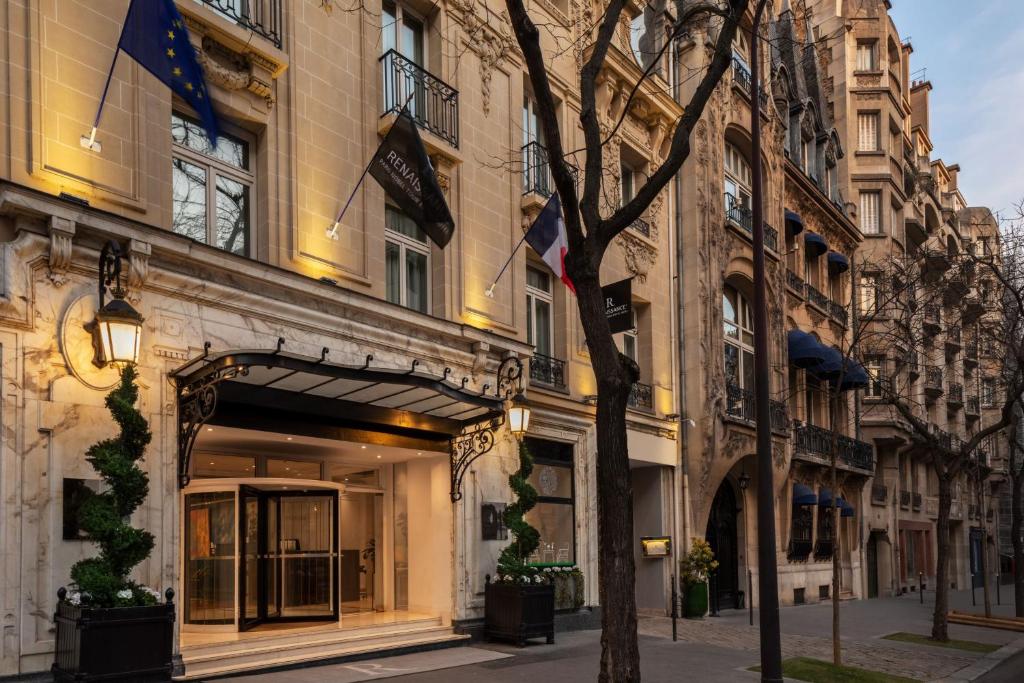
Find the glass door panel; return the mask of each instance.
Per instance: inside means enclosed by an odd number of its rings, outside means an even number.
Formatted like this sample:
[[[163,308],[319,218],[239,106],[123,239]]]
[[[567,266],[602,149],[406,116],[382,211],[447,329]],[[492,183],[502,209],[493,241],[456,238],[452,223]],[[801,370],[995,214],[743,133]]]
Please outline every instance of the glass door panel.
[[[279,541],[281,577],[281,618],[328,618],[336,614],[335,601],[336,562],[337,556],[334,527],[335,495],[280,495],[280,537]]]
[[[186,550],[185,585],[185,622],[192,624],[232,624],[235,618],[235,492],[188,493],[185,497],[185,528]]]
[[[260,592],[261,576],[260,559],[261,555],[260,540],[260,497],[258,491],[245,487],[241,487],[240,526],[240,590],[241,611],[239,629],[245,630],[257,624],[260,619]]]
[[[378,549],[383,527],[383,495],[378,493],[346,492],[340,498],[341,541],[340,552],[340,605],[343,613],[383,610],[382,591],[383,572],[379,565]]]

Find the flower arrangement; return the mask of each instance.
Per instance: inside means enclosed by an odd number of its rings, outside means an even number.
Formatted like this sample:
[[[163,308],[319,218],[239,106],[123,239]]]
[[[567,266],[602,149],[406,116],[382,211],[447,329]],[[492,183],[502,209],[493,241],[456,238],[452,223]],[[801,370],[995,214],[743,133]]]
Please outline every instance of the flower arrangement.
[[[695,536],[692,540],[691,549],[680,561],[680,577],[684,584],[689,585],[704,583],[712,572],[718,569],[719,563],[714,558],[714,553],[706,540]]]
[[[157,591],[129,579],[128,575],[134,567],[148,557],[154,545],[154,537],[150,532],[130,526],[127,521],[148,495],[148,476],[138,465],[152,436],[147,422],[135,405],[138,398],[138,389],[135,384],[136,370],[128,365],[122,370],[119,384],[106,398],[105,404],[120,428],[119,436],[98,442],[87,449],[86,458],[103,479],[106,491],[93,495],[84,502],[80,511],[80,526],[100,548],[99,556],[78,561],[70,570],[74,588],[65,594],[64,600],[73,605],[104,608],[156,605],[161,599]]]

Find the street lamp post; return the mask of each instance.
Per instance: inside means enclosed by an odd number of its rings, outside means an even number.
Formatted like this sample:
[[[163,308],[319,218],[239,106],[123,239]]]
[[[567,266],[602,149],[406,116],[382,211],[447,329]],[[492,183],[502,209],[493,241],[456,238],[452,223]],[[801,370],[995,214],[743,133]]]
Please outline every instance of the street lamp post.
[[[138,364],[143,318],[124,298],[126,293],[121,284],[121,248],[117,242],[109,241],[102,247],[98,270],[98,286],[99,307],[94,320],[85,326],[93,336],[94,356],[93,363],[101,368],[111,364]],[[112,299],[104,301],[108,289]]]
[[[760,115],[759,30],[767,0],[759,0],[754,13],[750,44],[751,60],[752,217],[754,268],[754,365],[756,425],[758,562],[761,681],[774,683],[782,681],[781,641],[779,615],[773,471],[770,413],[770,379],[766,291]]]

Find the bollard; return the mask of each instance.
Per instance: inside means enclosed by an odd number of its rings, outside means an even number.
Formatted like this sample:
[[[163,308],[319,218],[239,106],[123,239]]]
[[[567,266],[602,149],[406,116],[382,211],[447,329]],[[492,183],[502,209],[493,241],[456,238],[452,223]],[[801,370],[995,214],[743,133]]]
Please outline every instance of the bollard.
[[[974,580],[975,576],[972,572],[971,577],[971,585],[972,603],[972,607],[977,605],[976,601],[975,586],[975,582]]]
[[[920,604],[924,605],[923,594],[923,572],[919,572],[918,592],[920,600]]]
[[[674,574],[671,577],[671,608],[672,630],[672,638],[674,642],[677,641],[677,627],[678,607],[679,597],[676,588],[676,578]]]
[[[753,603],[752,580],[752,571],[748,568],[748,596],[749,618],[749,625],[753,627],[754,621],[753,608],[752,601]]]

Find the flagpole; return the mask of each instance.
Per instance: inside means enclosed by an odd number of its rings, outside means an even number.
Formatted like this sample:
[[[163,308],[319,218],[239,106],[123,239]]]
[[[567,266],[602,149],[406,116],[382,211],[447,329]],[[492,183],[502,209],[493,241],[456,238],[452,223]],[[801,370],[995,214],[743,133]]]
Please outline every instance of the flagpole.
[[[375,151],[363,170],[357,182],[344,205],[333,224],[326,231],[327,237],[334,240],[338,239],[337,233],[343,218],[370,169],[377,155],[377,151]],[[415,88],[408,96],[398,114],[398,118],[405,114],[407,106],[415,93]],[[396,116],[395,123],[388,130],[381,142],[378,146],[378,150],[388,139],[397,124],[398,119]]]
[[[80,137],[80,145],[85,148],[97,152],[101,151],[101,145],[96,142],[96,136],[112,77],[113,72],[120,49],[120,43],[116,49],[107,75],[105,84],[91,130],[88,138],[84,135]]]
[[[524,233],[523,237],[513,250],[510,256],[485,292],[485,295],[489,298],[493,298],[494,293],[494,289],[498,281],[512,261],[519,249],[525,241],[529,230]]]

